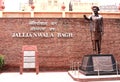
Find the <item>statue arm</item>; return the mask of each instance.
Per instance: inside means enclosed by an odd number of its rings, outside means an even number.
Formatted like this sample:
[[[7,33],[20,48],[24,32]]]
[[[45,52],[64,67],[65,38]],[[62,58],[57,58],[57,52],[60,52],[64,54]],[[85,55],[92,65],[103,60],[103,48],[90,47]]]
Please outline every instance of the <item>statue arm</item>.
[[[103,18],[101,18],[101,22],[102,30],[102,34],[104,34],[104,27]]]
[[[90,21],[92,20],[92,17],[89,18],[85,15],[83,15],[84,19]]]

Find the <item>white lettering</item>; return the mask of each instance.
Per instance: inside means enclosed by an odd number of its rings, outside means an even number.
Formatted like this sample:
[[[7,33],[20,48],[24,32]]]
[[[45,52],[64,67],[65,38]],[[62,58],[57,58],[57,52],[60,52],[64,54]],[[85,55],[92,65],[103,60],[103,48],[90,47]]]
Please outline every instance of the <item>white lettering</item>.
[[[45,31],[46,29],[46,27],[32,27],[31,26],[30,31]]]
[[[29,25],[38,25],[45,26],[49,23],[47,22],[35,21],[29,21]]]
[[[73,37],[73,34],[71,33],[57,33],[57,37],[60,38],[64,37],[65,38],[69,38]]]
[[[57,22],[51,22],[51,24],[52,26],[57,25]]]
[[[37,37],[46,38],[50,38],[54,37],[54,33],[14,33],[13,32],[12,37],[20,37],[24,38]]]
[[[56,28],[49,28],[49,29],[51,32],[56,30],[54,29]]]

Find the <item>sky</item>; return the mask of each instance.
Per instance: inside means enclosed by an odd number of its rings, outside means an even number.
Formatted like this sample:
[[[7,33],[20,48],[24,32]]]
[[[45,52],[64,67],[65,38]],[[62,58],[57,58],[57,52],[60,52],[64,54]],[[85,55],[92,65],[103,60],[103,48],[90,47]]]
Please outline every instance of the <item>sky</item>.
[[[20,9],[20,6],[19,6],[21,1],[22,3],[27,3],[28,0],[5,0],[5,10],[8,10],[9,11],[10,10],[10,11],[18,11]],[[82,1],[82,2],[94,2],[94,1],[98,1],[100,4],[105,5],[105,4],[115,4],[116,3],[118,5],[120,3],[120,0],[104,0],[104,1],[103,0],[80,0],[80,1]],[[79,1],[79,0],[78,0]]]
[[[29,0],[5,0],[5,10],[9,10],[7,11],[11,10],[18,11],[20,8],[20,2],[25,3]]]

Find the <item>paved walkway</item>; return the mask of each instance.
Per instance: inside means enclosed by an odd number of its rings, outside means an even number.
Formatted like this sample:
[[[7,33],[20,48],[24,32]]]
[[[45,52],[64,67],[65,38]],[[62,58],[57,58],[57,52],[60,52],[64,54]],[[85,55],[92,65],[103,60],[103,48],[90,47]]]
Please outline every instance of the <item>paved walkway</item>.
[[[21,75],[18,73],[1,73],[0,76],[0,82],[75,82],[68,74],[67,72],[41,72],[43,73],[39,73],[37,76],[36,73],[24,73]]]
[[[86,82],[120,82],[120,75],[95,75],[87,76],[77,71],[68,71],[68,73],[75,81]]]
[[[42,72],[37,75],[36,74],[36,73],[31,72],[33,73],[24,73],[21,75],[20,76],[19,72],[14,72],[12,73],[1,73],[0,76],[0,82],[77,82],[79,81],[74,81],[68,74],[68,72]],[[99,82],[120,82],[120,81],[96,81]]]

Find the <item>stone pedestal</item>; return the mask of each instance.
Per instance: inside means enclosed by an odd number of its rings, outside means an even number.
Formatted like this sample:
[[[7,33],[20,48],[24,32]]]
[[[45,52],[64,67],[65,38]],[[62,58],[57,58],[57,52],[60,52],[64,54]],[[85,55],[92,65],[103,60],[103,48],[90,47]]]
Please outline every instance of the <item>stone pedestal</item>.
[[[112,54],[103,54],[99,55],[95,54],[90,54],[92,55],[85,55],[83,58],[82,63],[80,67],[80,72],[86,75],[111,75],[109,74],[113,75],[111,74],[117,74],[118,72],[118,68],[115,60]]]

